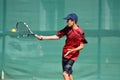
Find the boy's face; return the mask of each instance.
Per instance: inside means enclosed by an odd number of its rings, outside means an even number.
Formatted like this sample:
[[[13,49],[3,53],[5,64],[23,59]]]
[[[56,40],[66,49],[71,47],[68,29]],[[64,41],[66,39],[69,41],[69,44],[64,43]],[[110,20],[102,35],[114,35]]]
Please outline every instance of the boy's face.
[[[75,21],[71,19],[68,19],[66,23],[68,27],[72,27],[75,23]]]

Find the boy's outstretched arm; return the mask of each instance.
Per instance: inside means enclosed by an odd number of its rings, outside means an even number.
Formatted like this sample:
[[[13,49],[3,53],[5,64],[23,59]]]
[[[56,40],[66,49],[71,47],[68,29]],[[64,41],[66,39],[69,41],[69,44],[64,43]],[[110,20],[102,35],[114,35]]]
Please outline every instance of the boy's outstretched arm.
[[[60,39],[57,35],[47,36],[43,36],[35,35],[36,38],[40,40],[59,40]]]

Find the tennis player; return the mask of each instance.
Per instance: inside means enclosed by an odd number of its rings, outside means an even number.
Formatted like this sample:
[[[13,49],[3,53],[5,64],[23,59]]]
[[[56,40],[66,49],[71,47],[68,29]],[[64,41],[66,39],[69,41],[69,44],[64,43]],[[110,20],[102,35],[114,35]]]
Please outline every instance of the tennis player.
[[[64,18],[66,21],[66,26],[61,30],[57,32],[57,35],[47,36],[41,36],[35,35],[36,38],[40,40],[57,40],[63,37],[64,36],[66,36],[66,39],[65,44],[63,48],[62,55],[62,62],[63,74],[64,80],[73,80],[72,74],[73,70],[72,72],[72,67],[74,63],[77,59],[80,53],[79,54],[80,50],[82,50],[84,48],[84,44],[88,43],[87,42],[87,40],[85,38],[83,30],[81,29],[79,25],[77,25],[78,17],[75,13],[71,13],[69,14]]]

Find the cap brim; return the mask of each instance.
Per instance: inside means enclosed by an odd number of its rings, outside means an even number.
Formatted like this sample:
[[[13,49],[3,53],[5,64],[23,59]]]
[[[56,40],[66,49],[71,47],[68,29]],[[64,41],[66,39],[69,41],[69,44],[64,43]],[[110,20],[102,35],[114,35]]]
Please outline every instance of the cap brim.
[[[67,17],[63,18],[66,20],[73,19],[71,17]]]
[[[67,20],[69,19],[66,17],[62,19]]]

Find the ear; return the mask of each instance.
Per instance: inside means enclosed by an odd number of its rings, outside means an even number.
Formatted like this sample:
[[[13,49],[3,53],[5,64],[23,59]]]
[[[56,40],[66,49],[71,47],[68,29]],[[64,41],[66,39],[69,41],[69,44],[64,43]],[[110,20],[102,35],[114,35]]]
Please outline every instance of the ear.
[[[76,24],[76,22],[77,21],[73,20],[74,24]]]

